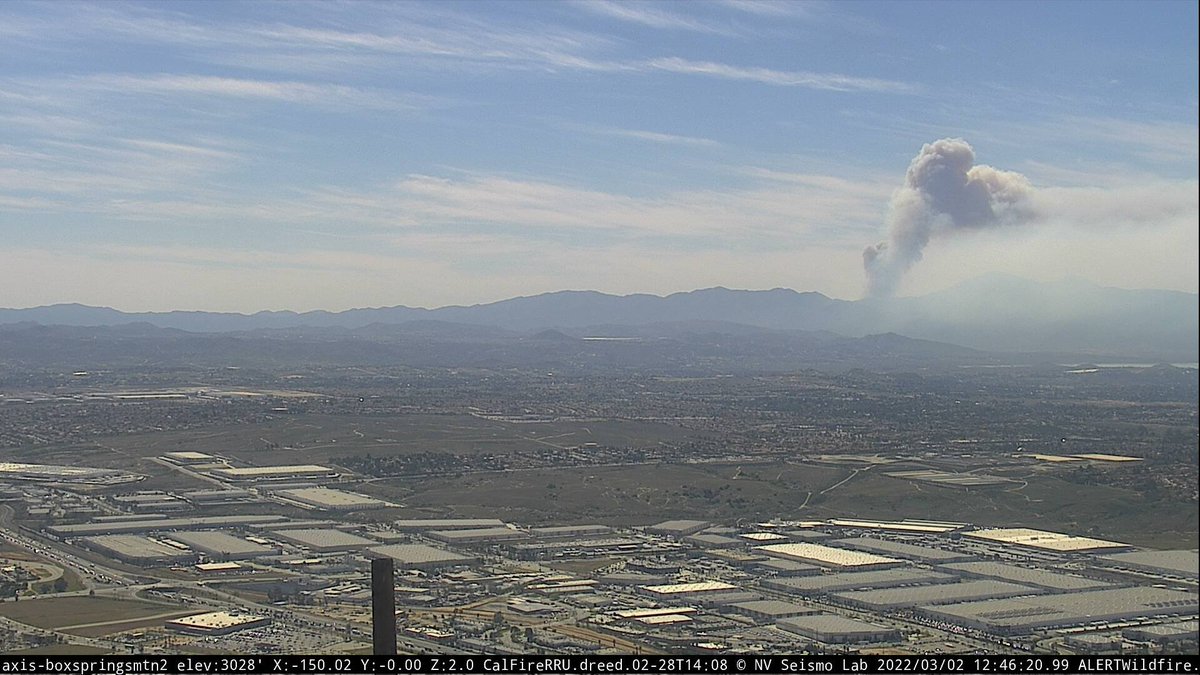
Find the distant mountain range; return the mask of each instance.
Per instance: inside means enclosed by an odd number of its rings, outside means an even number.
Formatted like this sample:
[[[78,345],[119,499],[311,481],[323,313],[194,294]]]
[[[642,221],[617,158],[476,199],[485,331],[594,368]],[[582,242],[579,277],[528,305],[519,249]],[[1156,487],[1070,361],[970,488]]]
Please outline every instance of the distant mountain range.
[[[267,311],[250,314],[184,311],[129,313],[108,308],[66,304],[23,309],[0,309],[0,324],[28,323],[64,326],[118,326],[135,323],[196,333],[304,332],[331,335],[352,330],[358,337],[399,333],[411,335],[452,333],[482,337],[505,333],[531,336],[548,343],[590,336],[661,338],[682,332],[733,336],[770,330],[824,332],[856,338],[888,333],[989,351],[1054,353],[1160,361],[1197,361],[1200,307],[1197,294],[1159,290],[1122,290],[1074,280],[1047,283],[991,274],[924,297],[840,301],[817,293],[781,289],[754,291],[713,288],[660,296],[641,294],[618,296],[591,291],[562,291],[471,306],[453,306],[434,309],[395,307],[309,312]]]

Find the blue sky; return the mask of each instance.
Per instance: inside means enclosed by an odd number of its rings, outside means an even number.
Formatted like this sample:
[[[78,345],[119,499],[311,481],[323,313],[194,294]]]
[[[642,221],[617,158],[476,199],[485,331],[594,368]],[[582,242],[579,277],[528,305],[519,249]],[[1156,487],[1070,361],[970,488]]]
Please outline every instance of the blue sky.
[[[991,271],[1044,279],[1080,277],[1109,285],[1197,290],[1197,4],[1193,2],[881,2],[352,2],[0,3],[0,307],[80,301],[132,310],[184,308],[240,311],[475,303],[568,288],[663,293],[713,286],[817,290],[836,297],[859,298],[865,287],[861,251],[885,236],[889,201],[922,144],[958,136],[973,145],[977,162],[1023,174],[1037,191],[1037,221],[935,237],[899,292],[924,293]]]

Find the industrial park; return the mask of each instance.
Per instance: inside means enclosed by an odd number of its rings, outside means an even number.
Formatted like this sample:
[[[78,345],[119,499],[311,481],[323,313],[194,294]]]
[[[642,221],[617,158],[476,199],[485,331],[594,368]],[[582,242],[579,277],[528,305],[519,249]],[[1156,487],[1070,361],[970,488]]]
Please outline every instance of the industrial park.
[[[0,344],[0,648],[13,655],[379,655],[378,633],[387,630],[401,655],[608,656],[737,655],[1173,655],[1198,649],[1197,370],[1193,364],[1091,364],[931,348],[897,337],[800,349],[797,342],[711,333],[649,340],[585,340],[552,331],[499,337],[438,325],[427,338],[380,331],[380,337],[226,334],[178,339],[170,331],[97,344],[88,328],[46,353],[38,340]],[[158,366],[143,365],[145,349],[158,350]]]
[[[720,522],[695,518],[620,527],[600,522],[539,526],[496,518],[379,518],[396,504],[354,491],[364,477],[318,464],[243,466],[214,452],[172,451],[153,460],[208,482],[205,490],[137,490],[145,477],[102,468],[3,463],[4,510],[36,519],[2,534],[7,563],[3,569],[8,596],[0,607],[7,650],[54,646],[131,654],[176,653],[370,653],[371,560],[389,558],[396,569],[394,592],[400,648],[410,653],[542,654],[805,653],[913,654],[1002,652],[1076,654],[1173,653],[1197,648],[1197,550],[1151,550],[1116,541],[1023,527],[982,527],[967,522],[849,518]],[[55,570],[57,588],[45,583],[47,569]],[[236,515],[204,515],[223,508],[236,508]]]
[[[1200,672],[1200,339],[1197,85],[1200,2],[829,2],[825,0],[312,1],[21,0],[0,8],[0,675],[326,674],[1015,675]]]

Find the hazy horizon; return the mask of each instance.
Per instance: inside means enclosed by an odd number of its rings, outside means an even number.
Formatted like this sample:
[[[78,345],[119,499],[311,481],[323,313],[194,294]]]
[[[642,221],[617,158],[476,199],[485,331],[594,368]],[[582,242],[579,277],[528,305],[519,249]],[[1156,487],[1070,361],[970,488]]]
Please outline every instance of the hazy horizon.
[[[556,3],[4,3],[0,8],[0,40],[10,58],[0,82],[0,307],[77,303],[136,311],[257,311],[470,305],[567,289],[663,295],[701,288],[789,288],[853,300],[873,292],[920,296],[993,271],[1044,281],[1073,276],[1111,287],[1198,291],[1197,10],[1195,3],[1004,4],[765,2],[615,3],[600,0]]]
[[[436,309],[490,305],[508,300],[560,293],[597,293],[614,297],[649,296],[663,298],[671,296],[723,289],[736,292],[765,292],[782,290],[798,293],[818,293],[832,300],[852,302],[869,298],[839,297],[813,289],[792,288],[784,286],[768,288],[743,288],[720,285],[655,293],[634,291],[626,293],[610,293],[602,290],[585,288],[565,288],[529,294],[499,297],[478,302],[435,305],[410,305],[399,303],[376,305],[360,305],[335,308],[315,307],[300,309],[293,307],[270,307],[246,311],[211,309],[192,307],[173,307],[161,309],[144,309],[66,301],[18,307],[0,305],[0,309],[12,310],[33,309],[44,307],[75,305],[114,310],[125,313],[205,312],[250,315],[262,312],[291,312],[300,314],[310,312],[326,312],[335,313],[357,310],[382,309],[401,306],[413,309]],[[1170,291],[1197,295],[1196,291],[1148,287],[1124,287],[1098,284],[1076,276],[1065,276],[1055,279],[1040,280],[1001,273],[992,273],[955,282],[940,288],[935,288],[926,293],[912,293],[895,296],[900,299],[910,299],[951,290],[964,284],[991,278],[1001,278],[1050,284],[1090,283],[1097,287],[1126,291]]]

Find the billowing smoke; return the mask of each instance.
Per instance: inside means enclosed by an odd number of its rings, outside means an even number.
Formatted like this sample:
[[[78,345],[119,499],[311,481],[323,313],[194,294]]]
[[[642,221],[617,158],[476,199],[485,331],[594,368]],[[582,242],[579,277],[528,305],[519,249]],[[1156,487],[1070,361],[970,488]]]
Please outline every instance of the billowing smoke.
[[[891,296],[905,273],[922,258],[924,249],[932,238],[967,229],[979,229],[1026,222],[1034,218],[1030,198],[1033,191],[1029,182],[1023,175],[974,164],[975,156],[972,147],[962,139],[943,139],[925,145],[909,166],[904,185],[893,194],[888,215],[888,235],[885,241],[865,249],[863,253],[869,296]]]

